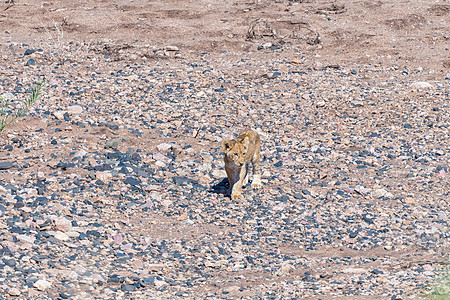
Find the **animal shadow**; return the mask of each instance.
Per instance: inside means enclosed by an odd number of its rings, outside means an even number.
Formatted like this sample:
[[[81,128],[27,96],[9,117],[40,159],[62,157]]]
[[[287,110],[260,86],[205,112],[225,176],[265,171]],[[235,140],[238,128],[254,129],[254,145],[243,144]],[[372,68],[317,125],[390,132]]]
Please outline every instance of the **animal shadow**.
[[[215,180],[211,183],[210,187],[209,192],[223,195],[230,196],[229,193],[229,183],[228,178],[225,178],[221,179]]]

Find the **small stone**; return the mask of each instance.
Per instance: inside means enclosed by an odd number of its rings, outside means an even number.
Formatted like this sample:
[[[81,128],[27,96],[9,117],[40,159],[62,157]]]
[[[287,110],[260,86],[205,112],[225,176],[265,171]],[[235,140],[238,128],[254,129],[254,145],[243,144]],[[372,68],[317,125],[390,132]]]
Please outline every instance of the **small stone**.
[[[393,197],[393,194],[389,192],[384,189],[377,189],[372,192],[372,196],[376,198],[382,197],[386,197],[391,198]]]
[[[13,163],[11,162],[7,162],[7,161],[5,162],[0,162],[0,170],[5,170],[9,169],[13,167]]]
[[[132,292],[136,290],[136,286],[131,284],[122,284],[121,286],[121,290],[125,292]]]
[[[324,107],[326,105],[325,101],[320,101],[316,103],[316,106],[319,107]]]
[[[83,108],[81,106],[77,105],[71,105],[73,106],[68,106],[67,108],[67,112],[70,114],[80,114],[83,110]]]
[[[290,273],[294,268],[292,265],[288,264],[284,264],[284,266],[283,264],[279,270],[278,269],[277,275],[280,276],[286,275]]]
[[[80,158],[84,157],[87,153],[88,152],[82,149],[79,150],[79,151],[75,153],[74,158]]]
[[[147,269],[150,271],[155,272],[159,272],[163,270],[164,269],[164,265],[162,264],[151,264],[147,266]]]
[[[413,89],[429,89],[433,88],[433,85],[429,84],[431,83],[425,82],[417,82],[413,83],[409,86]]]
[[[36,50],[32,49],[26,49],[25,54],[24,52],[24,56],[30,55],[36,52]]]
[[[370,190],[369,188],[365,188],[365,187],[361,185],[357,185],[354,190],[358,193],[362,195],[367,193],[371,191]]]
[[[64,233],[70,238],[78,238],[80,235],[80,233],[75,231],[69,231]]]
[[[321,62],[317,61],[315,61],[313,65],[313,69],[316,70],[321,70],[323,68],[323,64]]]
[[[34,287],[40,291],[43,291],[47,289],[51,286],[51,283],[45,280],[41,279],[38,279],[33,285]]]
[[[129,184],[130,185],[135,186],[141,183],[141,181],[131,177],[127,177],[124,181],[125,184]]]
[[[5,264],[6,265],[10,267],[14,267],[16,264],[16,260],[14,258],[8,259],[4,258],[3,261]]]
[[[366,269],[360,268],[349,268],[342,270],[343,273],[352,274],[359,274],[366,273],[367,271]]]
[[[161,205],[162,204],[165,208],[166,206],[166,208],[173,204],[173,201],[167,199],[167,200],[162,201]]]
[[[67,112],[63,111],[55,111],[54,113],[53,111],[53,115],[56,119],[60,120],[64,120],[64,114]]]
[[[423,270],[429,272],[434,271],[434,269],[430,264],[426,264],[422,266]]]
[[[20,290],[16,288],[12,288],[8,290],[8,294],[11,296],[20,296]]]
[[[69,220],[63,217],[58,217],[54,220],[55,224],[55,230],[61,231],[64,232],[71,230],[72,226],[72,222]]]
[[[117,149],[118,146],[120,142],[120,139],[111,139],[113,140],[109,140],[106,144],[105,148],[108,149],[108,148]]]
[[[113,176],[111,172],[109,171],[97,171],[95,174],[97,180],[101,180],[102,182],[106,182],[106,183],[110,181],[111,180]]]
[[[176,46],[166,46],[164,49],[164,50],[169,51],[179,51],[179,48]]]
[[[157,150],[160,152],[166,152],[175,146],[172,144],[164,143],[157,145]]]
[[[57,239],[61,241],[65,241],[69,240],[69,237],[64,233],[60,231],[55,231],[57,232],[54,232],[53,236]]]
[[[31,58],[27,61],[26,66],[34,66],[35,64],[35,60]]]

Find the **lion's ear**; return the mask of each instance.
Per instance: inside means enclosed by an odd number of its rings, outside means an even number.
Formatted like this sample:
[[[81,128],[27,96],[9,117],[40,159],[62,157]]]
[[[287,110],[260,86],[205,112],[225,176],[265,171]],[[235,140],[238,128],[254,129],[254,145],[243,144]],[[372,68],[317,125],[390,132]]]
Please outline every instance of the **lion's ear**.
[[[248,136],[246,136],[243,141],[244,143],[245,148],[248,149],[248,148],[250,141]]]
[[[225,152],[227,152],[230,148],[231,150],[231,142],[228,140],[223,140],[222,143],[222,147],[224,151]]]

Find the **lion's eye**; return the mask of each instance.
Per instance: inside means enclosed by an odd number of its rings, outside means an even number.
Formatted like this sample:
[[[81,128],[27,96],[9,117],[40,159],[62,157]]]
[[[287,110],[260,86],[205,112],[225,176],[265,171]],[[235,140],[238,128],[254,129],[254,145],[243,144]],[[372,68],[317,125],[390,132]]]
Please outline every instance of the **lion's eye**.
[[[236,153],[233,154],[235,155],[233,156],[238,157],[238,154]]]
[[[246,154],[246,152],[243,152],[244,157]]]

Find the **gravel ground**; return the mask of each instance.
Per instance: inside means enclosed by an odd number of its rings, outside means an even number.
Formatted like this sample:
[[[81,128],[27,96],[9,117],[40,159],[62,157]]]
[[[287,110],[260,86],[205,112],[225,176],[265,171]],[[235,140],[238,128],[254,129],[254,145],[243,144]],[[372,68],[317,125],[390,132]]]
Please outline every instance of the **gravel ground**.
[[[98,45],[86,45],[86,56],[76,52],[63,66],[45,62],[51,58],[37,52],[31,54],[41,63],[23,68],[30,56],[21,54],[9,61],[8,75],[1,79],[2,96],[19,100],[39,77],[48,81],[42,98],[29,115],[2,132],[0,170],[1,294],[30,299],[55,298],[71,299],[174,298],[299,298],[407,299],[430,293],[438,277],[448,275],[449,123],[449,77],[423,83],[428,70],[375,66],[328,67],[312,61],[312,66],[271,53],[274,58],[261,65],[260,59],[224,52],[212,58],[208,52],[186,61],[170,50],[164,57],[126,62],[119,60],[103,63],[111,57],[98,51]],[[228,196],[219,141],[234,135],[247,126],[255,126],[262,136],[262,168],[264,189],[256,191],[246,187],[243,202],[233,202]],[[25,53],[27,46],[15,45],[16,53]]]

